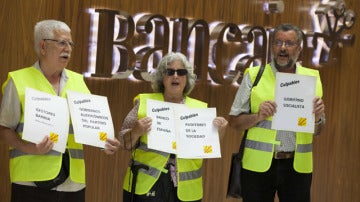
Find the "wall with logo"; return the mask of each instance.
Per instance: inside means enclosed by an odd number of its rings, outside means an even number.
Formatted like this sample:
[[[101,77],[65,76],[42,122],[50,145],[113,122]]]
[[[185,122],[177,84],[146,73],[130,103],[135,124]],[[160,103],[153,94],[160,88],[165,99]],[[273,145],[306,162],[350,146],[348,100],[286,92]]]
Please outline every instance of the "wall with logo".
[[[315,138],[313,151],[314,155],[314,167],[311,200],[315,202],[360,201],[360,163],[359,159],[360,151],[360,111],[359,102],[360,72],[358,66],[358,53],[360,49],[360,42],[357,38],[360,28],[355,16],[360,13],[360,6],[356,0],[330,1],[285,0],[281,1],[257,0],[237,1],[225,0],[199,1],[183,0],[174,1],[162,0],[94,0],[90,1],[74,0],[35,0],[31,1],[9,0],[1,0],[0,17],[0,80],[1,84],[6,80],[8,72],[34,64],[36,57],[33,47],[33,27],[37,21],[50,18],[64,21],[70,26],[75,46],[69,68],[87,76],[86,81],[92,93],[108,97],[115,130],[119,131],[123,120],[132,107],[132,100],[138,93],[151,92],[148,74],[156,65],[163,54],[170,51],[181,51],[187,55],[195,65],[198,78],[197,84],[190,96],[208,102],[210,107],[216,107],[218,115],[227,117],[244,69],[250,66],[266,63],[270,57],[268,46],[270,33],[277,24],[287,22],[298,25],[305,33],[304,49],[300,59],[303,65],[320,70],[324,91],[324,100],[326,107],[326,124],[321,136]],[[106,155],[98,148],[85,146],[85,154],[87,177],[86,201],[91,202],[110,201],[108,202],[122,201],[122,184],[130,155],[129,151],[119,151],[113,156]],[[203,168],[204,194],[204,201],[237,201],[225,197],[231,154],[238,150],[242,134],[229,127],[221,144],[222,158],[206,160]],[[10,188],[7,145],[0,143],[0,201],[10,201]]]

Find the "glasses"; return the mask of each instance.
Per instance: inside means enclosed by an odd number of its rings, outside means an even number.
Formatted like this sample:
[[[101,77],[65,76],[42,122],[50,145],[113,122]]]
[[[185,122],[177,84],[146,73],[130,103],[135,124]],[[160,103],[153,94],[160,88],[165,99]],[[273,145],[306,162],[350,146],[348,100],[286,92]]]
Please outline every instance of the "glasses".
[[[183,76],[187,75],[188,71],[185,69],[175,69],[177,70],[168,68],[165,70],[165,74],[168,76],[173,76],[175,73],[176,72],[178,76]]]
[[[293,47],[297,45],[297,43],[292,41],[287,41],[275,40],[273,44],[276,46],[281,47],[285,44],[285,47]]]
[[[74,48],[74,43],[70,41],[63,40],[49,39],[42,39],[45,41],[51,41],[56,42],[56,45],[60,48],[64,48],[68,46],[71,46],[69,47]]]

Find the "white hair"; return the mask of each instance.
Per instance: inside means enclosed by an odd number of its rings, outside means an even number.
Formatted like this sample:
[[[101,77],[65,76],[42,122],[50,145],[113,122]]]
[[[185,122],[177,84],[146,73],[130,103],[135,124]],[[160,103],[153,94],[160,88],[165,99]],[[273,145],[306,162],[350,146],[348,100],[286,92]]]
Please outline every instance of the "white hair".
[[[37,23],[34,28],[34,47],[36,52],[39,57],[40,55],[40,53],[39,42],[44,39],[53,39],[55,30],[56,31],[62,31],[70,33],[72,31],[71,30],[67,24],[61,21],[53,20],[44,20]]]

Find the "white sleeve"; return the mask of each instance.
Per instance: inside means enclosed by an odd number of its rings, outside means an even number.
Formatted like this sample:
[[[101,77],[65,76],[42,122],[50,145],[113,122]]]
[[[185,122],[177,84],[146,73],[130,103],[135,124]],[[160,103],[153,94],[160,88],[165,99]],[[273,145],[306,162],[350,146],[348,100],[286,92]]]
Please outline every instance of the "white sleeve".
[[[250,75],[247,73],[244,77],[238,89],[229,114],[230,115],[236,116],[243,113],[249,113],[250,111],[250,101],[249,103],[250,98],[250,94],[252,86],[252,82],[250,78]]]
[[[11,78],[6,86],[4,90],[0,111],[0,125],[6,127],[10,128],[15,130],[20,121],[21,111],[21,106],[16,87],[13,82]]]

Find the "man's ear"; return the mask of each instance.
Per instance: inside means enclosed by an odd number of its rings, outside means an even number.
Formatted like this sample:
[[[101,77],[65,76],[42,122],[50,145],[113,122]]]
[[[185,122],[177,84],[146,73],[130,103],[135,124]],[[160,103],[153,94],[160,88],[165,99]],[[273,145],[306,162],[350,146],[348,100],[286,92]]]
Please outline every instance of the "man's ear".
[[[39,45],[40,54],[43,55],[45,55],[46,51],[46,45],[44,40],[40,40],[38,45]]]
[[[298,46],[299,50],[299,52],[301,52],[303,48],[303,46]]]

